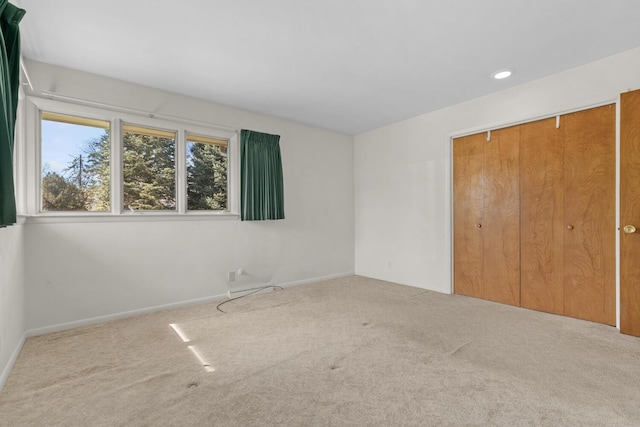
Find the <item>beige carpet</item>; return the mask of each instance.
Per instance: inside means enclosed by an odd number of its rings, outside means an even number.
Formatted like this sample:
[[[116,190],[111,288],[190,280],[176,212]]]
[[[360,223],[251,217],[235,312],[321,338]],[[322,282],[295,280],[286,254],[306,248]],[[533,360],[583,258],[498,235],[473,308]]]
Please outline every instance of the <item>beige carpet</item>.
[[[152,314],[28,339],[0,398],[0,426],[537,426],[640,426],[640,339],[620,335],[615,328],[458,296],[450,296],[360,277],[352,277],[250,296],[224,305],[225,315],[213,303]]]

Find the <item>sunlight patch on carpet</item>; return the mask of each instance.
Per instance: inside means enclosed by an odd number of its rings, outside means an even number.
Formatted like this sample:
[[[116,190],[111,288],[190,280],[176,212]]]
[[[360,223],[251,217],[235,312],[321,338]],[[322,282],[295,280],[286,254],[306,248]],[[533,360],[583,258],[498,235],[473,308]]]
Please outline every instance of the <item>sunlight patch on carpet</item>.
[[[190,340],[183,331],[178,324],[177,324],[171,323],[173,324],[168,324],[181,339],[184,343],[190,342]]]
[[[196,347],[197,346],[188,346],[189,349],[203,366],[206,372],[213,372],[216,370],[209,364],[211,363],[207,362]]]

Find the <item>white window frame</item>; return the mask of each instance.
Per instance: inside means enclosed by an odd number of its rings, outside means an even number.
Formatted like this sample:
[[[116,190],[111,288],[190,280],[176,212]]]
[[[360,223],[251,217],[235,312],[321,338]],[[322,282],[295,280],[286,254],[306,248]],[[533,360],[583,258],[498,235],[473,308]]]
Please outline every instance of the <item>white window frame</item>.
[[[220,218],[233,219],[239,218],[239,195],[240,191],[239,178],[239,131],[224,129],[185,118],[166,118],[159,115],[145,115],[30,96],[25,99],[25,130],[24,147],[20,151],[22,159],[17,160],[24,172],[25,183],[22,187],[24,206],[24,214],[28,221],[43,222],[90,222],[155,219],[172,220]],[[110,171],[111,208],[109,212],[91,212],[65,211],[43,212],[41,196],[41,115],[43,111],[102,120],[110,122],[111,146]],[[122,168],[123,160],[122,127],[123,123],[176,131],[176,209],[172,211],[136,211],[132,212],[123,205],[123,183]],[[228,141],[227,156],[227,199],[228,209],[224,211],[187,211],[187,191],[186,138],[187,134],[201,135]]]

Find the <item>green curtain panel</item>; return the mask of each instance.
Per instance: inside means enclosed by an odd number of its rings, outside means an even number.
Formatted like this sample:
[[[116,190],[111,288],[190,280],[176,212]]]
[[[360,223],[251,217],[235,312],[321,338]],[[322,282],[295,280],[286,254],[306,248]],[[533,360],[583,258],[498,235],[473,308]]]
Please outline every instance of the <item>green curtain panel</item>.
[[[20,67],[20,42],[19,23],[26,12],[5,0],[0,0],[0,57],[1,61],[0,68],[0,101],[2,105],[0,111],[0,228],[16,223],[16,209],[13,176],[13,159],[15,126],[18,98]]]
[[[273,220],[284,219],[284,198],[282,164],[279,143],[280,136],[268,134],[247,130],[242,130],[240,139],[241,147],[241,220],[245,221],[264,220]]]

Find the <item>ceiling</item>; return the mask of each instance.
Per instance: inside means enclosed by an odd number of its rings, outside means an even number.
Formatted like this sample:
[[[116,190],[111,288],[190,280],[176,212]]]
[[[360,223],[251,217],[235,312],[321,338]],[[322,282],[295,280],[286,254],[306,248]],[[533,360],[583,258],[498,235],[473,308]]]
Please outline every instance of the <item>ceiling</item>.
[[[478,97],[640,46],[640,0],[225,0],[92,0],[11,0],[28,11],[21,24],[24,57],[196,97],[352,135]],[[511,78],[499,81],[492,79],[492,73],[505,67],[515,70]]]

